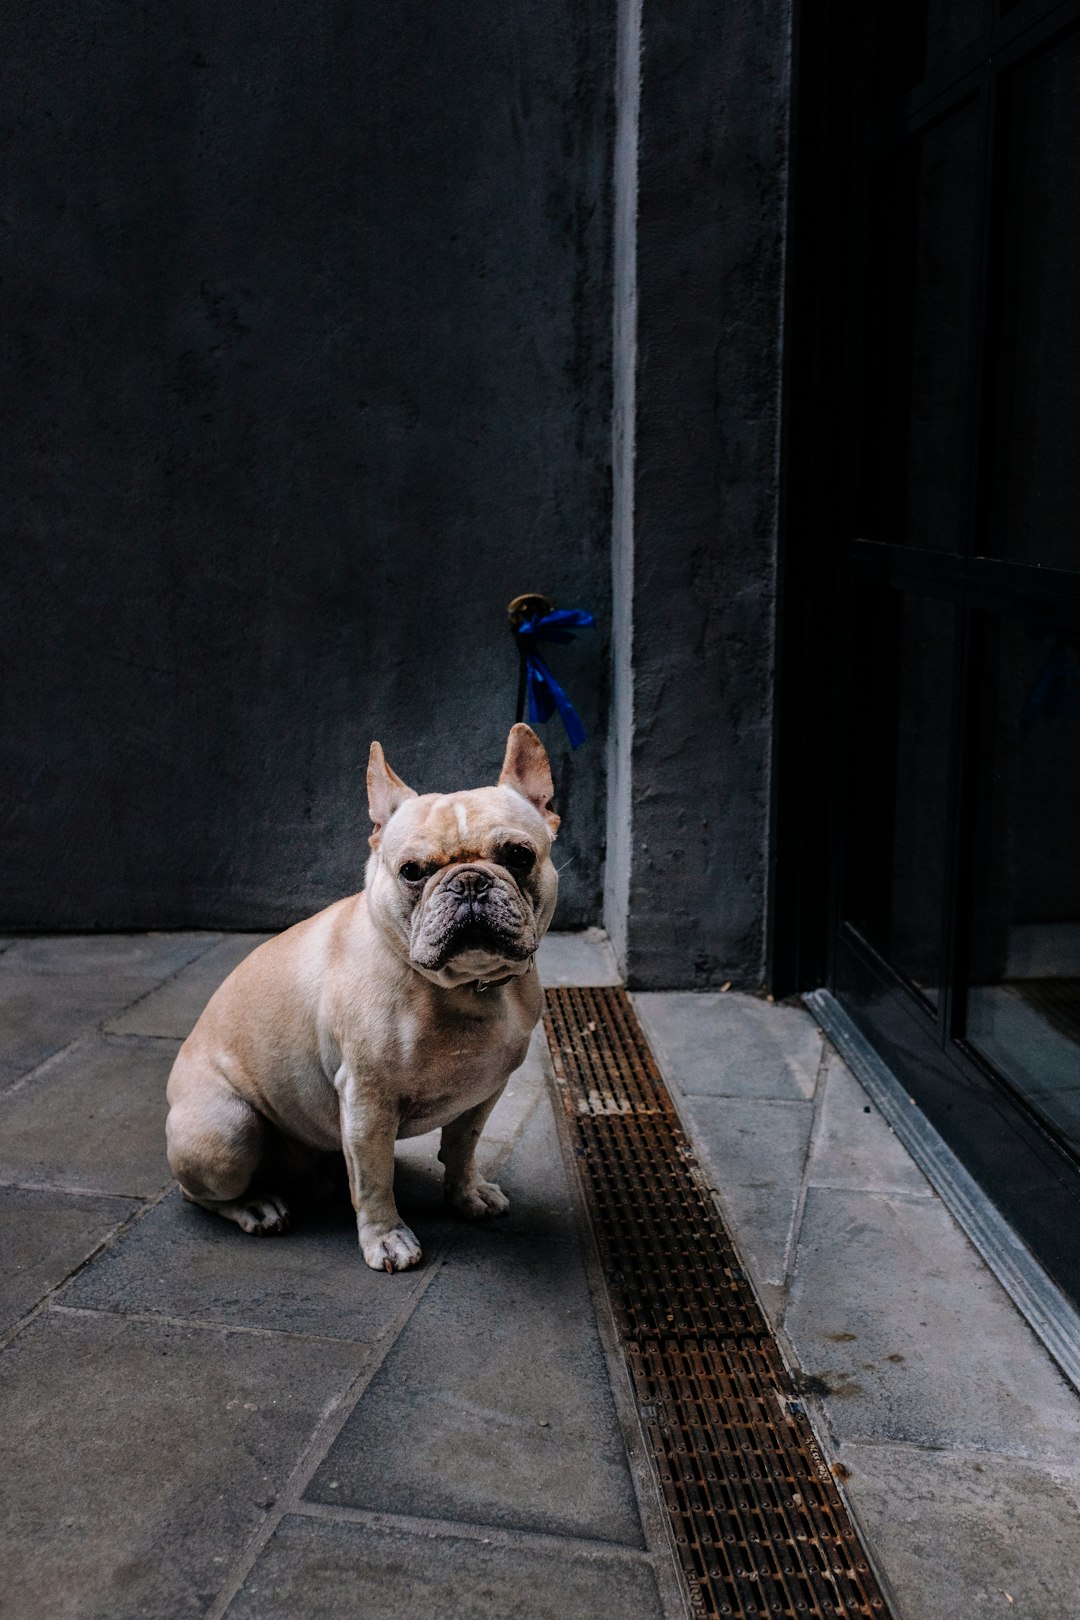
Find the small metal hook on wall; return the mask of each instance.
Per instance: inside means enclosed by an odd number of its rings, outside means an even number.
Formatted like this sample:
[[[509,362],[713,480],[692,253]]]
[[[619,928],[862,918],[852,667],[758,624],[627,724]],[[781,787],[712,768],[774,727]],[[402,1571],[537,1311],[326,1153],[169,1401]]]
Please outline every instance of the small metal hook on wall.
[[[553,611],[554,605],[551,599],[541,593],[524,593],[511,600],[507,609],[510,628],[515,641],[519,659],[519,677],[515,718],[517,723],[524,720],[527,688],[527,645],[517,636],[521,626],[528,621],[540,617]]]

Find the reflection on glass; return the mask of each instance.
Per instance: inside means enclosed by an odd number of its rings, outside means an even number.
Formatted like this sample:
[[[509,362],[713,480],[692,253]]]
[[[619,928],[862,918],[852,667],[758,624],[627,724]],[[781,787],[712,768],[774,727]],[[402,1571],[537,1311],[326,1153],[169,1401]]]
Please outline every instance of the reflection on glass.
[[[994,622],[989,628],[982,758],[971,981],[966,1038],[1015,1084],[1058,1132],[1080,1150],[1080,638],[1037,626]]]
[[[1076,443],[1076,424],[1080,416],[1080,300],[1077,281],[1080,246],[1080,28],[1017,69],[1003,82],[997,160],[1003,179],[998,226],[1000,269],[994,334],[996,403],[990,550],[995,554],[1051,566],[1080,569],[1080,537],[1075,516],[1080,505],[1080,463]]]
[[[934,125],[890,161],[871,189],[874,209],[868,261],[867,330],[858,524],[860,534],[870,539],[950,550],[962,550],[965,512],[966,400],[968,394],[972,296],[977,226],[978,119],[973,101]]]
[[[936,1005],[940,987],[949,740],[955,616],[949,604],[881,587],[861,587],[856,599],[856,657],[853,672],[852,786],[848,822],[844,914],[892,965]]]

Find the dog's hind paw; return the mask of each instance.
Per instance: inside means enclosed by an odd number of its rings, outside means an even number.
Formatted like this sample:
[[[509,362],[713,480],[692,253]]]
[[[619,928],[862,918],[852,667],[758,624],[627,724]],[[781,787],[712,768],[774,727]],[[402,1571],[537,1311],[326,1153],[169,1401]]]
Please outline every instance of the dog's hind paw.
[[[255,1235],[267,1235],[284,1233],[290,1226],[289,1206],[279,1196],[260,1197],[238,1200],[235,1219],[245,1232]]]
[[[460,1188],[447,1188],[446,1196],[455,1212],[464,1218],[475,1220],[486,1219],[508,1214],[511,1202],[495,1182],[479,1181],[471,1185]]]

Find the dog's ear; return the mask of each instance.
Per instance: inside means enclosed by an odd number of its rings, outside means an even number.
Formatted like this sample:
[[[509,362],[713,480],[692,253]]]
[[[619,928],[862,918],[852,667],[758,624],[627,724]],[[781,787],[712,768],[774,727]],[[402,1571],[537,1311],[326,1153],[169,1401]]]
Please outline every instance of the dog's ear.
[[[370,846],[376,850],[380,844],[382,830],[395,810],[408,799],[417,797],[415,792],[402,781],[387,763],[380,742],[372,741],[367,770],[367,784],[369,811],[373,826],[373,831],[369,839]]]
[[[513,788],[532,804],[543,816],[554,839],[560,824],[560,817],[554,812],[551,802],[554,790],[549,760],[542,743],[529,726],[519,722],[510,731],[504,760],[499,779],[499,785]]]

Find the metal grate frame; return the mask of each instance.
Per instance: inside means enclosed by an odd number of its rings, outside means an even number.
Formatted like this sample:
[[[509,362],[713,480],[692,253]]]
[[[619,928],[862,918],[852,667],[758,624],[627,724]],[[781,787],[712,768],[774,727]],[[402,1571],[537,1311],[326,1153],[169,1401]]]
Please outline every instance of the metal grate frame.
[[[553,1062],[555,1092],[576,1157],[610,1302],[693,1613],[702,1616],[870,1617],[887,1620],[888,1609],[795,1389],[696,1161],[624,989],[560,988],[546,994],[545,1026]]]

